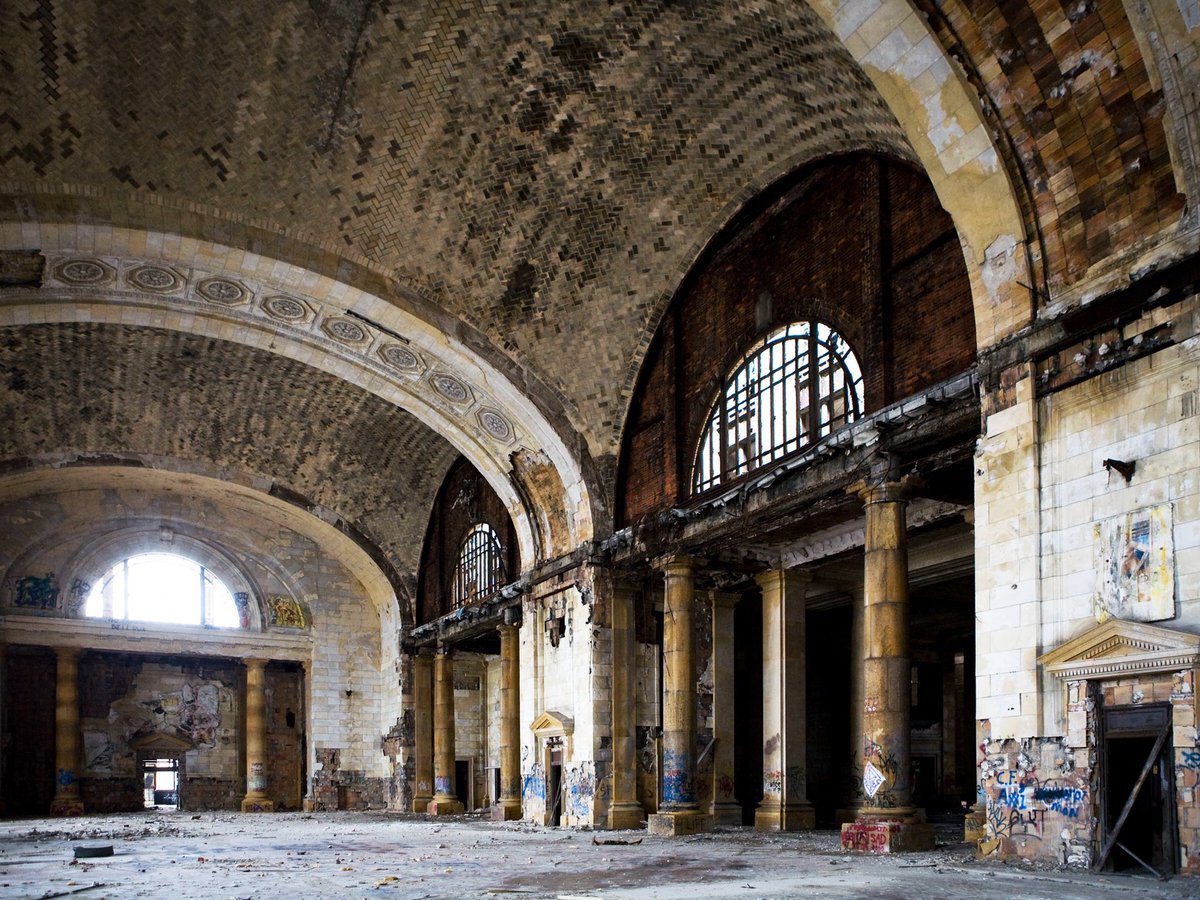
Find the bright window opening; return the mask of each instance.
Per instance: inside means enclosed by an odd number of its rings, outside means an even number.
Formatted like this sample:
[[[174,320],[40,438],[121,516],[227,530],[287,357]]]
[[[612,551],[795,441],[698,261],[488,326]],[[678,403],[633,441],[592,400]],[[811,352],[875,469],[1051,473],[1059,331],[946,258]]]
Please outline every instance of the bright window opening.
[[[187,558],[170,554],[151,553],[130,557],[119,562],[110,569],[91,591],[84,606],[84,614],[88,617],[161,623],[233,628],[240,627],[241,621],[234,597],[226,586],[203,566]]]
[[[699,444],[693,477],[693,491],[697,494],[775,462],[824,437],[863,415],[863,377],[856,356],[842,337],[822,322],[800,321],[773,332],[741,359],[722,386]]]
[[[458,608],[488,596],[500,588],[504,582],[504,570],[501,545],[494,529],[485,522],[474,526],[468,534],[462,545],[455,571],[453,590],[454,607]]]

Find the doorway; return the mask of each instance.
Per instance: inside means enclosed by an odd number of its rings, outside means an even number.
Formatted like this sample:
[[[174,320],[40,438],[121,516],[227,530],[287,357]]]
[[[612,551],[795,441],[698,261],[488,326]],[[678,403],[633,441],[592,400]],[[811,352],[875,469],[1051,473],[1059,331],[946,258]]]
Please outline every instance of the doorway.
[[[148,809],[161,809],[176,810],[180,808],[179,792],[180,780],[180,769],[179,760],[174,758],[150,758],[142,761],[143,781],[143,795],[144,807]]]
[[[563,753],[561,747],[552,747],[550,751],[550,762],[547,783],[547,825],[558,827],[561,823],[562,801],[562,773]]]
[[[470,811],[474,809],[473,800],[473,768],[471,759],[460,759],[455,761],[455,786],[456,798],[462,803],[464,810]]]
[[[1102,847],[1111,846],[1107,857],[1097,862],[1106,871],[1139,871],[1150,869],[1161,875],[1175,874],[1175,805],[1170,703],[1138,706],[1105,708],[1103,722],[1103,754],[1100,760],[1103,772],[1102,817],[1103,826]]]

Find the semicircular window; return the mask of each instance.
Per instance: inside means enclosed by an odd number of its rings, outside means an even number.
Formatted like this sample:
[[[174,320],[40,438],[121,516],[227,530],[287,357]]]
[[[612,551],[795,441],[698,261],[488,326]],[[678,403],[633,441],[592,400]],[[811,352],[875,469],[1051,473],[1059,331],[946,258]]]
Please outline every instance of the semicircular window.
[[[128,557],[113,565],[92,589],[84,605],[84,615],[88,617],[172,624],[235,628],[243,627],[234,597],[225,584],[202,565],[188,558],[172,554],[149,553]]]
[[[862,415],[864,401],[862,372],[857,358],[843,337],[823,322],[805,320],[771,332],[740,359],[725,380],[715,400],[698,447],[692,482],[693,492],[698,494],[766,466],[818,441]]]
[[[486,523],[479,523],[472,528],[462,543],[455,570],[452,596],[455,609],[464,606],[491,595],[503,585],[505,578],[502,548],[496,531]]]

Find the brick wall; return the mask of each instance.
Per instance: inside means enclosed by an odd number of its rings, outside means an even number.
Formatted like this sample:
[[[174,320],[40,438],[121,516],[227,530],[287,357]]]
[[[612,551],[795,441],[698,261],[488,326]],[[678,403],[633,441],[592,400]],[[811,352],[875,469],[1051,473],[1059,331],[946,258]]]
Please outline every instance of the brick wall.
[[[417,624],[429,622],[453,610],[453,587],[454,573],[463,540],[474,525],[486,523],[494,529],[500,540],[505,567],[504,583],[515,580],[521,572],[515,529],[504,503],[477,470],[464,458],[460,457],[451,467],[440,487],[433,505],[421,559],[417,605]]]
[[[867,409],[873,409],[962,371],[974,362],[974,322],[967,274],[951,222],[924,177],[904,165],[878,157],[861,155],[835,159],[802,171],[751,204],[716,241],[675,298],[652,346],[626,429],[618,519],[624,524],[687,498],[694,452],[722,379],[753,342],[771,330],[808,316],[827,322],[846,337],[863,365]]]

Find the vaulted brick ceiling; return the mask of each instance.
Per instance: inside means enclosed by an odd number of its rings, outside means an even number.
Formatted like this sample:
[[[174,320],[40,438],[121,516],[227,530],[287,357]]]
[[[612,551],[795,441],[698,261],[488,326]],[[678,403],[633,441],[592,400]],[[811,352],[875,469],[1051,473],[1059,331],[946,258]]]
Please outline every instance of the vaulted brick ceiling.
[[[326,509],[350,522],[386,555],[398,574],[414,573],[434,493],[456,455],[454,449],[405,411],[334,377],[263,351],[209,338],[149,328],[76,324],[0,329],[0,420],[18,425],[0,430],[0,459],[50,465],[90,460],[104,463],[111,454],[149,466],[214,473]]]
[[[19,0],[8,9],[0,36],[0,220],[173,231],[283,259],[354,284],[439,322],[535,396],[569,445],[576,431],[606,479],[638,366],[663,307],[706,242],[748,197],[803,162],[831,152],[870,146],[911,157],[903,133],[863,73],[806,4],[791,2],[424,4],[364,0],[257,3],[54,2]],[[5,455],[67,448],[192,456],[271,476],[346,516],[412,568],[430,498],[452,455],[444,441],[409,415],[301,364],[224,343],[127,328],[48,326],[14,331],[7,352],[28,386],[0,386],[7,414],[32,417],[23,434],[6,437]]]

